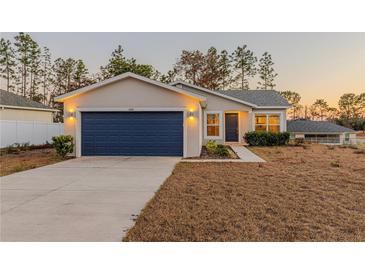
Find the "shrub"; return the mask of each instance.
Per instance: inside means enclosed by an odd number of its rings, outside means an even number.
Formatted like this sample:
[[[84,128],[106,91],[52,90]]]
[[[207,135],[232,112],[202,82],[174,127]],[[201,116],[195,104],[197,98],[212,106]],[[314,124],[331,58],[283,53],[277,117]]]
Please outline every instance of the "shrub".
[[[269,132],[257,132],[253,131],[251,132],[247,132],[244,137],[247,143],[252,146],[277,146],[284,145],[288,144],[290,136],[290,133],[286,132],[273,133]]]
[[[215,153],[219,155],[220,156],[228,156],[230,155],[229,151],[226,146],[222,145],[218,145],[215,150]]]
[[[290,137],[290,133],[288,132],[280,132],[282,133],[277,133],[279,145],[284,145],[288,144]]]
[[[60,157],[65,158],[68,153],[72,153],[73,151],[74,144],[73,143],[73,137],[69,135],[62,135],[58,136],[52,137],[53,145],[55,148],[57,153]]]
[[[217,145],[215,140],[209,140],[206,145],[206,148],[209,153],[215,153],[216,149],[217,149]]]

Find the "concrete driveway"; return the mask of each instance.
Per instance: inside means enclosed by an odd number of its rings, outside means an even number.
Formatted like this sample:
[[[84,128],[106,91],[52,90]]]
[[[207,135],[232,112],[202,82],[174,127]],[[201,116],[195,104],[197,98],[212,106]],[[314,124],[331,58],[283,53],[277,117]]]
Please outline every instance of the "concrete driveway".
[[[1,182],[1,241],[121,241],[125,231],[133,225],[133,215],[138,214],[144,206],[153,196],[163,182],[171,173],[175,165],[181,159],[173,157],[84,157],[18,173],[0,178]]]

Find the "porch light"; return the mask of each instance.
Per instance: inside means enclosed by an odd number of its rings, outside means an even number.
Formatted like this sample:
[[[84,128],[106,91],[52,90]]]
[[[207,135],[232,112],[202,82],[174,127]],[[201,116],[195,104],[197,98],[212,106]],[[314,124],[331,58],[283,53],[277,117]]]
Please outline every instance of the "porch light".
[[[71,110],[70,110],[66,113],[66,117],[72,119],[76,118],[75,117],[75,111]]]
[[[193,111],[189,111],[188,113],[187,111],[187,117],[190,119],[194,119],[194,112]]]

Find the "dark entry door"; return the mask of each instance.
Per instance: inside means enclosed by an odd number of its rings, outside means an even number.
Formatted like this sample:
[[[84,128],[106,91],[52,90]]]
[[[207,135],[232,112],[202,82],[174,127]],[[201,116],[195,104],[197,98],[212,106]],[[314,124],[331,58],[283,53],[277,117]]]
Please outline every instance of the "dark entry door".
[[[225,141],[230,142],[235,142],[239,141],[238,121],[238,113],[226,113],[225,116]]]

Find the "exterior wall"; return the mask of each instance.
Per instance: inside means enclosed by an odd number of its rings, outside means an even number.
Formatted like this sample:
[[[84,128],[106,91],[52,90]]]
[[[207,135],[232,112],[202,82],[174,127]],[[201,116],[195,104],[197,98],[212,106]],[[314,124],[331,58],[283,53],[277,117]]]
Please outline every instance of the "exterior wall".
[[[347,142],[346,137],[346,133],[342,133],[341,135],[340,133],[340,143],[343,144],[359,144],[363,143],[359,140],[357,140],[357,138],[356,133],[351,133],[349,134],[349,138]]]
[[[203,135],[203,144],[206,144],[210,139],[205,137],[206,126],[204,120],[205,120],[206,112],[213,111],[221,111],[222,119],[222,124],[221,122],[222,130],[222,138],[214,139],[217,143],[222,144],[225,142],[225,113],[239,113],[239,142],[243,142],[243,137],[246,132],[250,131],[251,125],[250,121],[250,117],[252,110],[251,106],[246,106],[240,103],[211,94],[205,92],[194,88],[188,87],[184,85],[178,85],[176,86],[185,90],[207,97],[206,106],[203,111],[203,121],[201,124],[201,128]]]
[[[186,153],[185,157],[192,157],[200,155],[201,146],[200,143],[200,123],[201,121],[199,100],[193,98],[186,95],[181,94],[132,78],[127,78],[122,80],[96,89],[65,100],[64,105],[64,113],[72,112],[81,113],[83,109],[93,111],[101,110],[106,111],[110,110],[117,111],[125,111],[168,110],[176,109],[195,112],[193,118],[185,117],[185,131],[184,142],[186,142]],[[80,150],[79,144],[81,123],[79,114],[74,118],[70,117],[65,119],[65,134],[69,134],[73,136],[76,141],[76,151]]]
[[[222,128],[221,127],[222,133],[222,137],[220,138],[214,138],[214,139],[207,137],[205,132],[206,130],[206,125],[205,116],[207,112],[210,112],[208,110],[204,110],[203,113],[204,113],[202,127],[201,129],[203,134],[203,145],[204,145],[210,140],[214,140],[219,144],[224,144],[225,142],[225,113],[238,113],[238,130],[239,128],[238,142],[243,143],[244,143],[243,137],[246,132],[248,132],[250,127],[249,122],[249,112],[245,111],[219,111],[222,116],[222,120],[220,124]]]
[[[223,119],[222,123],[223,131],[222,138],[214,139],[217,143],[223,144],[225,141],[225,120],[224,113],[229,112],[239,112],[239,142],[244,142],[243,137],[246,132],[255,130],[255,113],[262,113],[269,114],[271,113],[280,114],[280,127],[282,132],[287,131],[286,116],[286,109],[253,109],[252,107],[227,99],[211,94],[205,92],[182,84],[178,84],[177,87],[181,88],[188,91],[193,92],[197,94],[205,96],[207,99],[206,103],[206,107],[203,111],[203,119],[205,119],[206,112],[211,111],[222,111]],[[203,144],[205,144],[211,139],[203,137],[206,130],[205,123],[202,123],[203,140]]]
[[[3,108],[5,109],[0,109],[0,120],[6,120],[27,121],[32,121],[43,122],[52,123],[53,121],[53,112],[47,111],[28,110],[22,109],[15,109]]]

